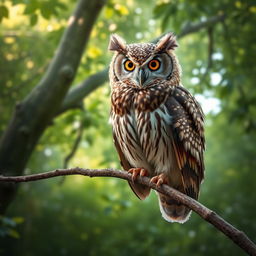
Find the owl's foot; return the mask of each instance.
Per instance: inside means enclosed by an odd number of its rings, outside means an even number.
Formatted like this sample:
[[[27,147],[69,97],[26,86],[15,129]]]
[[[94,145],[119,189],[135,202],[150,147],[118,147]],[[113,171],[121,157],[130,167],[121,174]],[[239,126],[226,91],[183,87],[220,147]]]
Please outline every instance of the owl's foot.
[[[168,178],[166,174],[162,173],[162,174],[155,176],[151,178],[150,182],[155,183],[158,187],[162,185],[163,184],[168,184]]]
[[[132,174],[132,181],[134,182],[136,180],[137,176],[148,176],[148,171],[146,169],[142,168],[132,168],[127,171]]]

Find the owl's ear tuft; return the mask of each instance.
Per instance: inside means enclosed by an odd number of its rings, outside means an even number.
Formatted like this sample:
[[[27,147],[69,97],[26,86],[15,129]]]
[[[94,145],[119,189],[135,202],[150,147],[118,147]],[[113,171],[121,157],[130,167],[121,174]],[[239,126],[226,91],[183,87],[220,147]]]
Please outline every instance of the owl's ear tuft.
[[[177,46],[178,48],[177,40],[176,42],[176,37],[173,33],[169,32],[171,33],[168,33],[161,38],[159,40],[157,43],[156,47],[156,51],[163,51],[174,50]]]
[[[123,53],[126,53],[127,49],[126,51],[126,44],[125,40],[116,34],[112,34],[110,38],[110,40],[108,48],[111,51],[115,51]]]

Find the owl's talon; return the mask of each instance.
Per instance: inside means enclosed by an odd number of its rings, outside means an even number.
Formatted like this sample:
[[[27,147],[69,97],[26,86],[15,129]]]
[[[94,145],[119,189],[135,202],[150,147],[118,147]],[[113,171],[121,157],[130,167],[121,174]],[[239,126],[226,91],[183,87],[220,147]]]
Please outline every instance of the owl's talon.
[[[163,184],[168,184],[168,178],[165,174],[162,174],[155,176],[151,178],[150,182],[153,183],[155,183],[157,187],[161,186]]]
[[[149,175],[148,174],[147,170],[143,169],[145,168],[132,168],[128,170],[129,171],[127,172],[132,174],[132,181],[134,182],[136,180],[137,176],[143,176],[141,177]]]

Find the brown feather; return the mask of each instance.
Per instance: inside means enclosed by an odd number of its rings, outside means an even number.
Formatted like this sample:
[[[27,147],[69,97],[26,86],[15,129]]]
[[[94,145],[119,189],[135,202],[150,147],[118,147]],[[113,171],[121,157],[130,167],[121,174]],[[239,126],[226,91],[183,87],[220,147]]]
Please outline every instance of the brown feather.
[[[173,125],[172,129],[174,134],[172,143],[179,168],[181,172],[183,185],[184,187],[185,193],[197,200],[201,182],[204,176],[203,152],[205,147],[204,145],[203,124],[204,117],[201,108],[191,94],[182,87],[177,86],[165,103],[169,112],[173,119]],[[199,118],[200,122],[197,122]],[[201,146],[197,146],[198,143]]]
[[[168,33],[161,38],[160,39],[157,44],[156,47],[155,51],[158,52],[164,51],[173,50],[177,47],[178,47],[178,46],[175,35],[172,33]]]
[[[116,34],[112,34],[110,40],[108,48],[111,51],[115,51],[125,54],[127,52],[125,40]]]
[[[150,188],[146,186],[138,184],[132,183],[133,182],[128,182],[131,188],[135,194],[139,199],[144,200],[150,193]],[[123,152],[122,151],[115,134],[113,131],[113,134],[114,144],[118,153],[120,161],[121,166],[127,171],[132,168],[132,167],[128,161],[125,157]]]

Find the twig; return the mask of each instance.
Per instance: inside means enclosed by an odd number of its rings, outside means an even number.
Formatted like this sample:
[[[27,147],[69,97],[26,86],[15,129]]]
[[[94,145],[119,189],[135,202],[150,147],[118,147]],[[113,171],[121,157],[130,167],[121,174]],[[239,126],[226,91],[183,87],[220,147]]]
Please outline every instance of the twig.
[[[83,121],[82,119],[79,123],[79,127],[77,132],[77,136],[72,147],[70,152],[68,153],[64,159],[63,168],[68,168],[68,164],[71,159],[72,159],[76,152],[78,148],[82,138],[84,129],[83,125]]]
[[[195,200],[176,190],[166,185],[159,186],[158,188],[155,183],[151,183],[149,177],[138,177],[136,180],[137,183],[145,185],[178,201],[183,204],[187,206],[194,211],[204,219],[210,223],[223,233],[250,255],[256,256],[256,245],[249,239],[245,233],[237,229],[226,221],[213,211],[209,209]],[[77,167],[76,168],[64,169],[59,169],[43,173],[36,174],[24,176],[14,176],[10,177],[0,176],[0,182],[12,182],[16,183],[23,182],[33,181],[55,177],[59,176],[76,175],[80,175],[92,177],[113,177],[122,179],[132,181],[131,175],[127,172],[122,171],[118,170],[108,169],[85,169]]]
[[[207,31],[208,33],[208,61],[206,69],[201,79],[200,78],[201,84],[204,83],[209,72],[212,67],[213,62],[212,57],[214,50],[214,44],[213,31],[213,27],[209,27]]]

